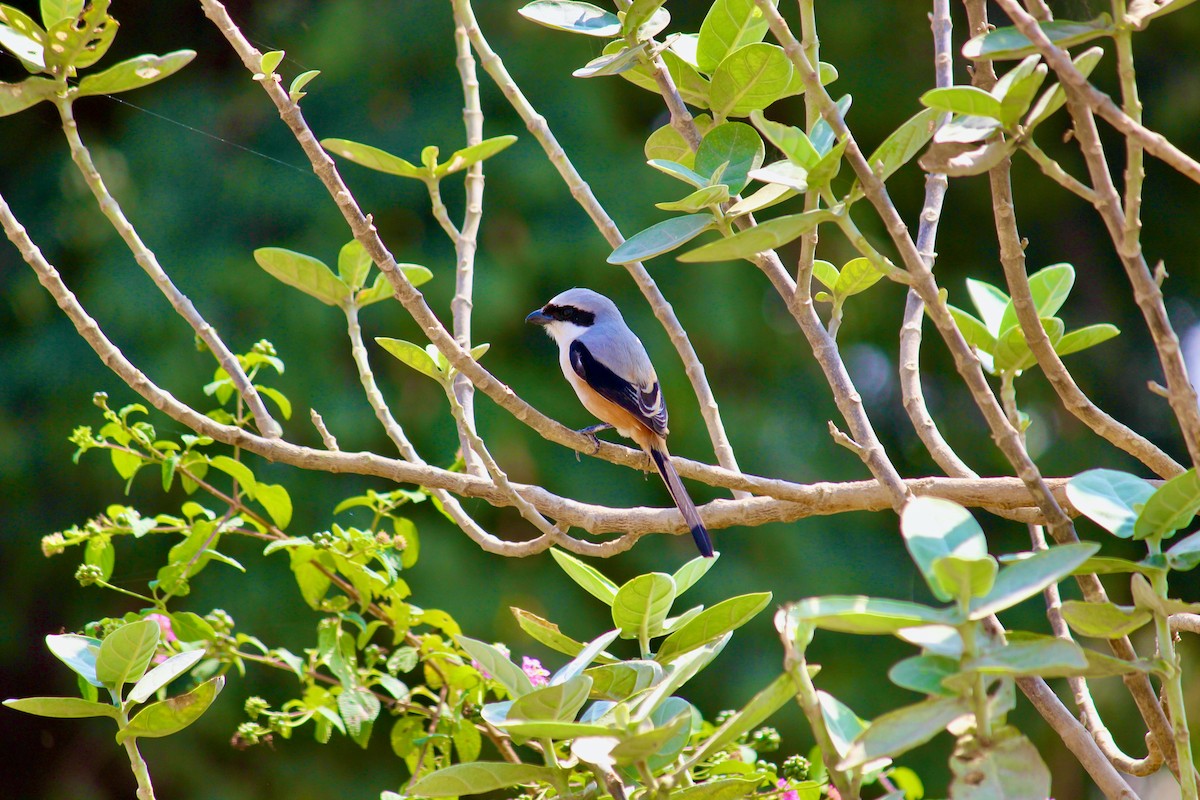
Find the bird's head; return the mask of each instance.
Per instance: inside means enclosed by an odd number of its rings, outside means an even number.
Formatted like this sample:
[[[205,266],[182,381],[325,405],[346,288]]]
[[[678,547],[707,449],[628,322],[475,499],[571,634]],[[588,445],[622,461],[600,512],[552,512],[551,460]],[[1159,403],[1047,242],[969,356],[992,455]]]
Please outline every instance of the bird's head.
[[[526,322],[544,327],[548,335],[560,343],[568,343],[579,337],[594,325],[621,319],[620,313],[611,300],[591,290],[582,288],[572,288],[557,295],[541,308],[526,316]]]

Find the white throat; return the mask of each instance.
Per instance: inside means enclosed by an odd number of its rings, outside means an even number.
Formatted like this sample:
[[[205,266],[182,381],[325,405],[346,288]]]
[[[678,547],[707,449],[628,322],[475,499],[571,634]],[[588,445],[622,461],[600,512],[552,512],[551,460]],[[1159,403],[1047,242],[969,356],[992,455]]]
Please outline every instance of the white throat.
[[[590,329],[568,321],[554,320],[543,326],[546,332],[561,348],[565,348]]]

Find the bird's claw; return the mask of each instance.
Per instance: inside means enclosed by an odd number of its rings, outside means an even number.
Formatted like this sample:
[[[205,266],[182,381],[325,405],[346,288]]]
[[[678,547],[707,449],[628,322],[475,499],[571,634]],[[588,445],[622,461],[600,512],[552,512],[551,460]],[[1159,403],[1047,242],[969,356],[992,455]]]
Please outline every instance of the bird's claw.
[[[600,446],[600,441],[596,435],[597,432],[613,428],[611,424],[605,423],[601,423],[577,430],[576,433],[586,436],[591,440],[593,447],[589,455],[594,455],[599,452]],[[576,451],[576,456],[578,462],[579,460],[579,451]]]

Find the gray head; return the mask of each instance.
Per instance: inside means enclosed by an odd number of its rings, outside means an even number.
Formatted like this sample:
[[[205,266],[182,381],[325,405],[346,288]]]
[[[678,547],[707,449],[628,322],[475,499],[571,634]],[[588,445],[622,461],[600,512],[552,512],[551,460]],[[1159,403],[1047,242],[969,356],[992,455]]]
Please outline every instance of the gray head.
[[[526,321],[546,328],[548,334],[557,340],[561,338],[573,339],[594,326],[615,323],[624,325],[623,319],[616,305],[606,297],[587,288],[572,288],[557,295],[541,308],[528,315]]]

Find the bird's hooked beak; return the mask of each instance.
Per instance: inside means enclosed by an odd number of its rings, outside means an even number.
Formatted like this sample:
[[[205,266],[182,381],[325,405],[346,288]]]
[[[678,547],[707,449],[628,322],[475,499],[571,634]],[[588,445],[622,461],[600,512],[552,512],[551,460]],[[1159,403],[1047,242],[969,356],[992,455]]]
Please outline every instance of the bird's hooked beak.
[[[544,326],[553,321],[553,318],[546,314],[543,309],[537,309],[528,315],[525,321],[528,323],[540,326]]]

